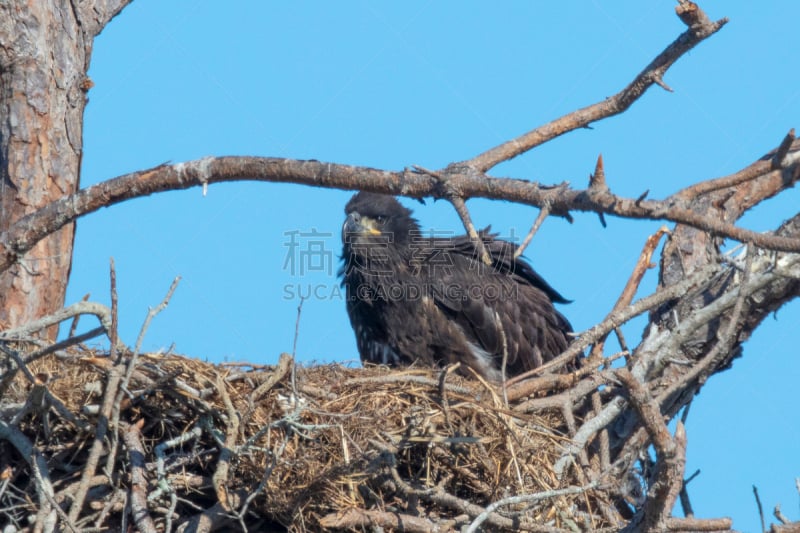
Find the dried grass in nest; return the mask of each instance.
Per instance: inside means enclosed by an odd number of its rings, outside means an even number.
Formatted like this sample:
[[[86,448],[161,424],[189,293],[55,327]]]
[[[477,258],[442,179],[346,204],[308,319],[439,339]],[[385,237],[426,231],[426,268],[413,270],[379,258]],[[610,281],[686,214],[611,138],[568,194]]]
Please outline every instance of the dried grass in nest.
[[[517,414],[491,385],[446,372],[429,370],[393,371],[382,368],[353,369],[336,364],[297,368],[293,378],[291,357],[283,356],[277,366],[216,365],[176,355],[144,355],[139,358],[120,409],[120,423],[139,424],[145,454],[148,508],[158,529],[163,530],[167,514],[173,526],[204,513],[217,526],[239,513],[240,525],[261,530],[289,528],[303,530],[359,528],[376,521],[400,520],[395,527],[422,531],[434,524],[445,529],[464,525],[491,502],[511,495],[541,492],[562,487],[551,468],[565,445],[560,418]],[[49,356],[28,366],[46,382],[47,389],[86,425],[82,430],[50,411],[33,412],[22,418],[19,427],[47,459],[58,502],[68,508],[69,490],[77,484],[97,420],[96,414],[112,363],[105,353],[74,351],[67,356]],[[543,499],[532,505],[504,508],[485,523],[497,529],[571,527],[579,514],[592,511],[591,493]],[[81,515],[81,526],[119,523],[123,504],[111,500],[130,484],[128,452],[122,445],[110,480],[104,476],[91,490]],[[21,523],[33,507],[19,503],[21,493],[35,503],[30,470],[7,441],[1,443],[3,465],[17,490],[0,497],[0,509],[12,509],[7,522]],[[27,400],[32,386],[20,372],[0,399],[6,414]],[[157,448],[159,444],[164,467],[159,475]]]

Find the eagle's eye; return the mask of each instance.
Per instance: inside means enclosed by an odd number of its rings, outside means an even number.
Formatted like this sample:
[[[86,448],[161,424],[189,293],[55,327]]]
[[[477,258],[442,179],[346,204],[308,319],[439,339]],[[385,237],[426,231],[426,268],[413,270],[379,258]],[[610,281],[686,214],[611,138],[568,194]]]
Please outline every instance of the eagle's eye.
[[[375,221],[379,224],[381,225],[385,224],[388,219],[388,217],[383,215],[378,215],[375,217]]]

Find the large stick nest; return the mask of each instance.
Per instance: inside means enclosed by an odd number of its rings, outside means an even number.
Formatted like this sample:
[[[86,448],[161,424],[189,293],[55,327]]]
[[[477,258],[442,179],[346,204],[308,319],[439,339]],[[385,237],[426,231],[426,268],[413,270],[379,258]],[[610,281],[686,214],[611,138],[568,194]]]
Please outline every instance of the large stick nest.
[[[581,482],[574,479],[559,480],[552,467],[566,443],[562,418],[519,413],[503,400],[503,391],[496,386],[447,371],[422,370],[390,371],[384,368],[349,368],[338,364],[293,368],[292,358],[284,354],[277,366],[216,365],[177,355],[139,356],[118,406],[119,424],[112,422],[104,440],[105,448],[75,527],[104,527],[122,523],[128,490],[144,492],[154,527],[201,529],[239,523],[251,530],[302,530],[368,528],[371,523],[413,531],[445,530],[467,524],[491,502],[513,495],[543,493],[543,497],[492,512],[483,526],[498,529],[601,528],[595,501],[603,495],[590,489],[567,494],[548,492]],[[56,504],[67,510],[78,488],[100,420],[98,415],[112,372],[125,372],[130,353],[116,361],[106,353],[80,350],[49,356],[28,364],[36,383],[19,371],[2,393],[2,412],[45,458]],[[33,462],[7,441],[0,441],[2,525],[23,527],[38,508]],[[143,481],[137,485],[135,449],[143,449]]]

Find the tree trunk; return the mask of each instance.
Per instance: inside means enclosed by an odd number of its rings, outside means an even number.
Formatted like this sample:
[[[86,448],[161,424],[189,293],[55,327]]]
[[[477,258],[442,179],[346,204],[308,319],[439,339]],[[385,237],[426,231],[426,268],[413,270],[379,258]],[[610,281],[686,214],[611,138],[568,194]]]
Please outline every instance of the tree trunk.
[[[20,218],[61,197],[73,193],[78,188],[82,150],[83,115],[91,82],[86,76],[94,37],[129,1],[125,0],[72,3],[64,0],[30,2],[19,0],[0,1],[0,141],[0,229],[4,230]],[[13,267],[0,275],[0,328],[14,327],[62,308],[71,265],[75,224],[68,224],[19,257]],[[54,338],[58,330],[51,327],[46,336]]]

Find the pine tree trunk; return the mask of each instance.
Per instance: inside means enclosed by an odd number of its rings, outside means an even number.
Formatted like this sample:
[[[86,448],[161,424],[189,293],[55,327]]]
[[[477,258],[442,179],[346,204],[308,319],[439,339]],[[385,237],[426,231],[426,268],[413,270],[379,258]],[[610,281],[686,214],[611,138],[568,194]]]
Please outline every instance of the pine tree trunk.
[[[124,0],[71,3],[65,0],[37,1],[7,0],[0,3],[0,228],[4,229],[17,220],[60,197],[73,193],[79,186],[82,140],[83,115],[91,82],[86,76],[94,37],[128,2]],[[19,259],[12,268],[0,275],[0,327],[14,327],[62,308],[71,265],[75,224],[70,224],[43,240]],[[54,328],[46,333],[51,338],[57,334]]]

